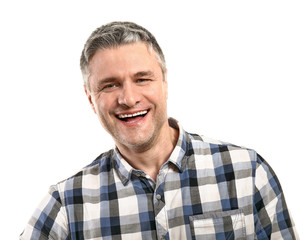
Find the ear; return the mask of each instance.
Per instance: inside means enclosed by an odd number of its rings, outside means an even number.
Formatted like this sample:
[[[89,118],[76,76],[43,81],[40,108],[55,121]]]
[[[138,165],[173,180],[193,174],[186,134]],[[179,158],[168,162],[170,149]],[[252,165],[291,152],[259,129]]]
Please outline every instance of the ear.
[[[168,71],[167,68],[164,74],[164,88],[166,99],[168,99],[168,88],[167,73]]]
[[[90,91],[85,87],[87,86],[84,86],[85,93],[93,110],[96,115],[95,105],[94,107],[94,105]]]

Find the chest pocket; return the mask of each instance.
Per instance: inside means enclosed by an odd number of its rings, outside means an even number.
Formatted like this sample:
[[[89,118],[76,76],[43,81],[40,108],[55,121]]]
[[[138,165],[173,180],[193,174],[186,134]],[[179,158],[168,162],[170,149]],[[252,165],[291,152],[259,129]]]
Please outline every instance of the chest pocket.
[[[206,213],[201,215],[189,216],[192,238],[194,240],[210,240],[214,239],[221,240],[229,240],[246,239],[246,235],[244,215],[241,209],[237,209],[239,210],[234,210],[222,212],[212,213]]]

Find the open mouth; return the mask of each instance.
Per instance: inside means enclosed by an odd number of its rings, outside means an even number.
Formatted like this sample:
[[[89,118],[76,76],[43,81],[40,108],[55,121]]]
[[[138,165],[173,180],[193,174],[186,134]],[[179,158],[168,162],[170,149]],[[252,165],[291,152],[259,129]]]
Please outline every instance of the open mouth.
[[[131,114],[121,114],[117,116],[118,119],[125,122],[129,122],[137,120],[137,119],[145,117],[148,112],[148,110],[143,110],[145,111],[141,111]]]

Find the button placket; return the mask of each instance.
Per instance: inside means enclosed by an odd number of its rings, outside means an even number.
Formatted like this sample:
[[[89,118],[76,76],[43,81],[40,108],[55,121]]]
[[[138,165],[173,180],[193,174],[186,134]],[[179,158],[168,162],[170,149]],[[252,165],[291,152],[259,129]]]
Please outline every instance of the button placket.
[[[156,227],[158,238],[159,239],[167,239],[163,237],[165,237],[168,231],[168,220],[166,211],[165,207],[164,190],[164,180],[165,176],[163,171],[160,171],[157,177],[156,183],[156,187],[155,189],[153,203],[154,201],[154,209],[155,215]]]

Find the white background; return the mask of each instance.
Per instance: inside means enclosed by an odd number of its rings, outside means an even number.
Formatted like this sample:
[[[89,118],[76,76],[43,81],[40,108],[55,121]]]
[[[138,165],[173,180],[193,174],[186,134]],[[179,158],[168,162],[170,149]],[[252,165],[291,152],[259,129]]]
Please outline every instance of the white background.
[[[79,65],[79,59],[83,45],[89,35],[96,27],[114,20],[134,21],[150,30],[160,43],[167,60],[169,88],[169,115],[179,120],[187,131],[203,134],[210,137],[255,149],[270,163],[280,179],[290,209],[302,239],[306,237],[305,226],[305,142],[306,127],[305,107],[306,53],[306,7],[305,1],[176,1],[27,1],[4,1],[0,3],[0,67],[1,85],[0,102],[1,106],[0,145],[1,172],[0,239],[17,239],[36,206],[47,192],[50,185],[70,176],[95,159],[100,153],[114,146],[112,140],[102,129],[96,117],[91,110],[84,93]]]

